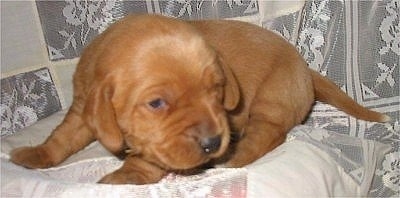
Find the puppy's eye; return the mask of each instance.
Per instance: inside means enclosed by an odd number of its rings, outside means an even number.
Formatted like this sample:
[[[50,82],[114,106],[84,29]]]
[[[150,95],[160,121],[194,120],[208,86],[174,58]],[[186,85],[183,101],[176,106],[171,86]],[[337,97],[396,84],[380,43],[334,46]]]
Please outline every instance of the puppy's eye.
[[[148,105],[150,108],[154,109],[158,109],[162,108],[166,106],[166,102],[162,99],[160,98],[156,98],[158,99],[155,99],[149,102]]]

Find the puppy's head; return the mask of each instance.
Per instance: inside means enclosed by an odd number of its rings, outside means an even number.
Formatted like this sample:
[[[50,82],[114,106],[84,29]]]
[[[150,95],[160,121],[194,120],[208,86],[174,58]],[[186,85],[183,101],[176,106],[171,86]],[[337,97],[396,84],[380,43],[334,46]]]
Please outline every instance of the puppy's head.
[[[230,134],[225,111],[234,109],[239,101],[239,91],[233,75],[229,68],[224,65],[214,50],[208,46],[196,30],[188,24],[177,20],[154,16],[143,16],[124,19],[109,29],[103,36],[96,53],[99,54],[95,68],[96,78],[86,103],[84,114],[88,124],[93,130],[99,141],[111,151],[117,152],[125,143],[133,153],[166,169],[190,169],[222,155],[228,147]]]

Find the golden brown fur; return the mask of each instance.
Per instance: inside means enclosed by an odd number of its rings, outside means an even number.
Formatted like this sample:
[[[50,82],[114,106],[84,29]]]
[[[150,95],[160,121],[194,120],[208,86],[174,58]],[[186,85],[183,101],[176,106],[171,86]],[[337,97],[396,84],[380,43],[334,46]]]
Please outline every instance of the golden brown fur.
[[[128,183],[143,184],[157,182],[168,172],[193,169],[211,161],[225,164],[230,167],[239,167],[250,163],[282,143],[290,129],[304,120],[316,99],[332,104],[357,117],[372,121],[387,121],[388,117],[368,110],[358,105],[331,82],[317,73],[310,70],[295,48],[278,36],[266,30],[246,23],[234,21],[207,21],[185,22],[158,16],[128,16],[113,25],[93,41],[85,50],[78,65],[74,78],[74,101],[64,120],[44,143],[35,147],[19,148],[11,152],[11,162],[30,168],[45,168],[58,164],[96,139],[111,152],[117,154],[127,149],[128,153],[123,166],[118,170],[104,177],[100,182],[107,183]],[[236,143],[229,142],[234,133],[239,138]]]

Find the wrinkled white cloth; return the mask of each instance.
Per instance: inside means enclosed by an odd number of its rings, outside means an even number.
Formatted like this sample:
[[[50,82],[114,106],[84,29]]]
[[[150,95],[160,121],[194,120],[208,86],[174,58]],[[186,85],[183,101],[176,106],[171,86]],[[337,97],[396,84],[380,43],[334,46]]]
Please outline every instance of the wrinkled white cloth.
[[[23,168],[9,162],[9,151],[15,147],[38,144],[44,140],[55,125],[63,116],[62,112],[47,119],[43,120],[19,133],[1,139],[1,197],[133,197],[277,197],[342,196],[366,196],[374,173],[376,162],[383,154],[387,148],[380,144],[375,142],[337,134],[321,129],[316,129],[305,126],[298,126],[289,133],[287,141],[276,149],[250,165],[240,169],[220,168],[210,169],[199,175],[185,176],[170,174],[157,184],[143,185],[117,185],[95,184],[101,177],[121,166],[123,162],[109,154],[97,141],[71,157],[59,166],[53,168],[32,170]]]

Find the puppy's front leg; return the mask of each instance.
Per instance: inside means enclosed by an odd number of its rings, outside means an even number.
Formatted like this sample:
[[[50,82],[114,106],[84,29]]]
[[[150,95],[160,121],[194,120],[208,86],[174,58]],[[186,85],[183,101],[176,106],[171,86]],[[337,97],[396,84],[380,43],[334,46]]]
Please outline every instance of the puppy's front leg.
[[[144,184],[155,183],[161,180],[165,176],[167,172],[163,169],[155,165],[140,158],[133,156],[127,156],[122,167],[119,169],[103,177],[98,183],[119,184]]]
[[[11,161],[16,164],[29,168],[47,168],[58,164],[65,160],[68,157],[86,146],[91,142],[95,140],[95,138],[86,126],[79,114],[70,109],[64,120],[52,133],[43,144],[33,147],[23,147],[15,149],[11,152]]]

